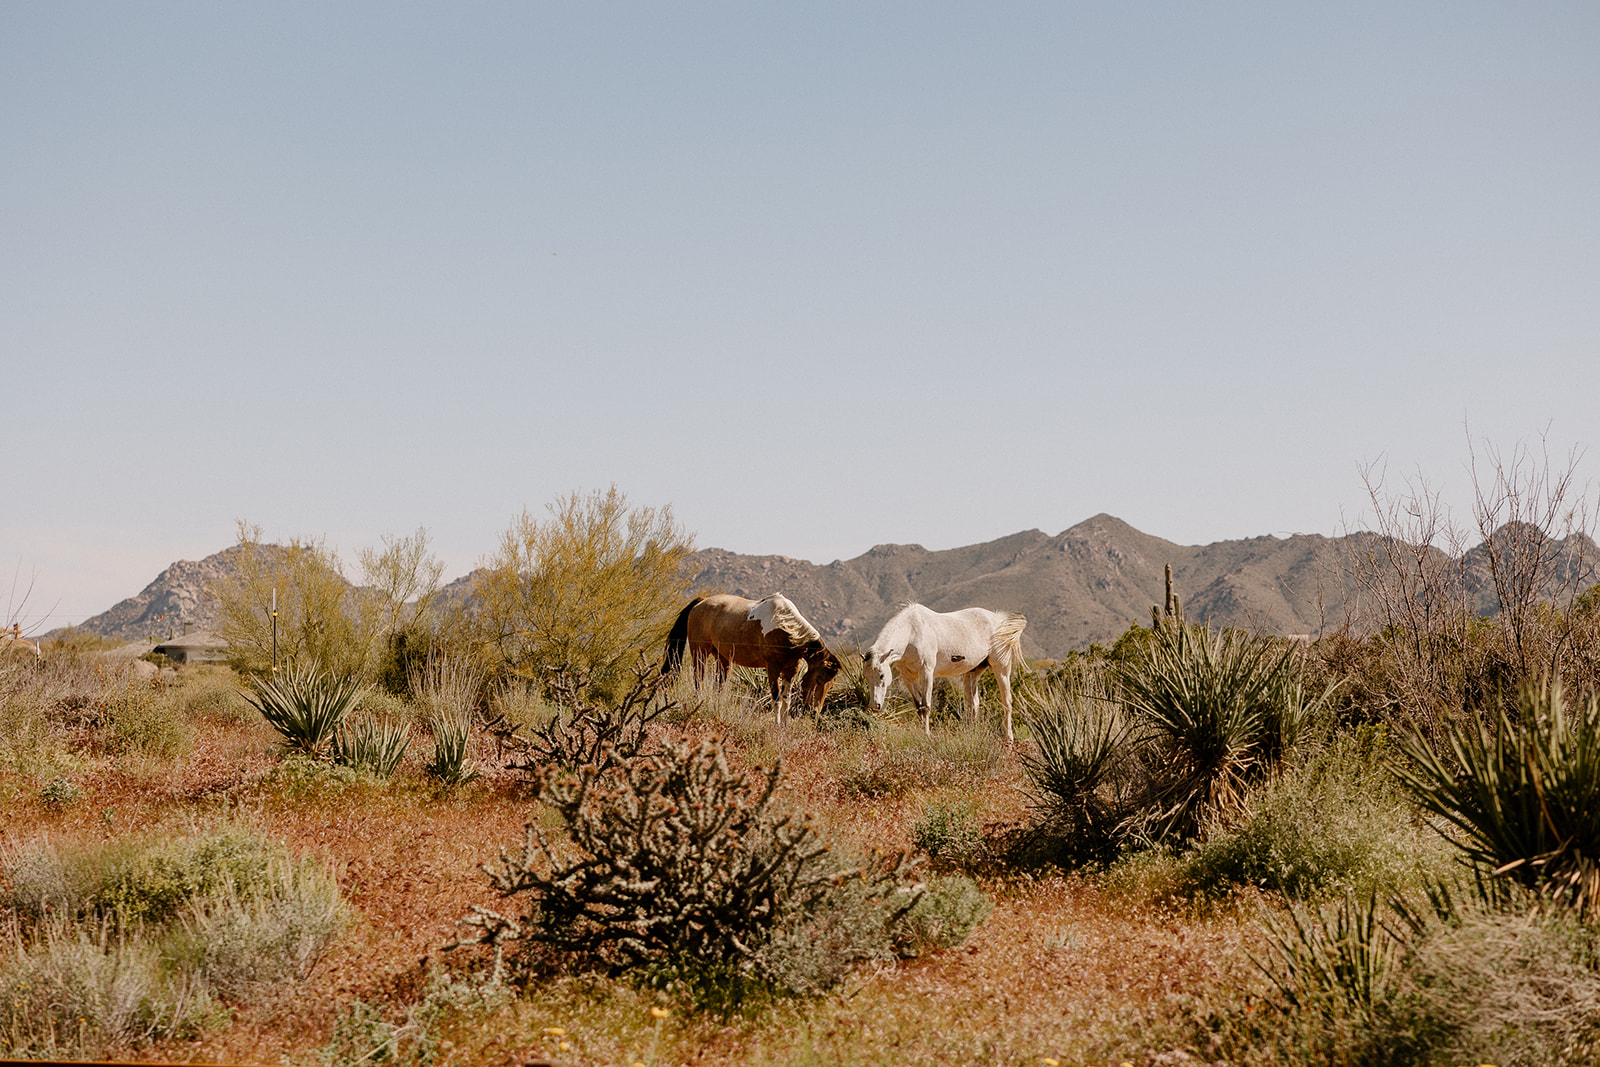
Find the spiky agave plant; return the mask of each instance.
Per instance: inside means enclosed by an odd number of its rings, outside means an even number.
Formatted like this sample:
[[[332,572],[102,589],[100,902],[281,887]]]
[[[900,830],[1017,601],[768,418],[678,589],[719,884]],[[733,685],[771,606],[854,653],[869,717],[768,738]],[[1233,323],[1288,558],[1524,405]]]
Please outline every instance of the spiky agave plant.
[[[1309,702],[1304,695],[1297,647],[1263,635],[1191,626],[1178,619],[1161,622],[1143,655],[1123,668],[1118,679],[1124,704],[1144,728],[1144,741],[1157,749],[1154,765],[1160,769],[1143,820],[1142,835],[1153,841],[1187,840],[1195,836],[1208,815],[1238,809],[1249,785],[1277,769],[1325,696]]]
[[[291,664],[279,675],[253,681],[245,699],[254,706],[280,735],[288,748],[310,755],[318,755],[326,743],[334,738],[343,722],[366,690],[355,678],[337,678],[310,665]]]
[[[1397,776],[1423,808],[1443,818],[1453,829],[1450,839],[1478,867],[1576,909],[1587,922],[1600,917],[1600,701],[1592,695],[1578,708],[1569,708],[1559,681],[1527,687],[1523,692],[1516,721],[1503,711],[1492,729],[1477,720],[1446,726],[1441,739],[1442,753],[1419,734],[1402,742],[1405,762],[1396,766]]]

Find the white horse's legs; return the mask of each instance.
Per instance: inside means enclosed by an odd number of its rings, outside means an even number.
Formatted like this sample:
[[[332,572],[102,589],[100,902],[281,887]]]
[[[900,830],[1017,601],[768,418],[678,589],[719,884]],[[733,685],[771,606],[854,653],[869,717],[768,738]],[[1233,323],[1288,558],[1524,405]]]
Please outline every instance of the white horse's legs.
[[[961,677],[965,697],[967,720],[972,723],[979,722],[978,715],[981,697],[981,689],[980,685],[981,671],[975,670],[969,672]]]
[[[925,674],[918,678],[918,685],[920,692],[917,701],[925,734],[931,735],[931,712],[936,678],[930,668]]]
[[[1010,679],[1010,666],[1006,665],[1003,669],[992,669],[998,685],[1001,701],[1004,708],[1004,722],[1005,738],[1008,743],[1014,742],[1012,704],[1012,693]]]

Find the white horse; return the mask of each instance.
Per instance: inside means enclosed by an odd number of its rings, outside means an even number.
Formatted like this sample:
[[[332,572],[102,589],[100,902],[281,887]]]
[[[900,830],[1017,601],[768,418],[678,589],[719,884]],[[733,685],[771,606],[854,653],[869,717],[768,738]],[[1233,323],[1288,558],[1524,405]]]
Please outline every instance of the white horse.
[[[1022,661],[1020,640],[1027,620],[1019,613],[972,608],[941,614],[915,602],[903,608],[887,622],[864,657],[865,679],[871,691],[870,709],[881,708],[893,677],[898,677],[910,693],[928,732],[935,677],[962,677],[968,715],[975,719],[979,701],[979,675],[987,667],[996,678],[1005,712],[1005,740],[1014,741],[1010,678],[1012,667]]]

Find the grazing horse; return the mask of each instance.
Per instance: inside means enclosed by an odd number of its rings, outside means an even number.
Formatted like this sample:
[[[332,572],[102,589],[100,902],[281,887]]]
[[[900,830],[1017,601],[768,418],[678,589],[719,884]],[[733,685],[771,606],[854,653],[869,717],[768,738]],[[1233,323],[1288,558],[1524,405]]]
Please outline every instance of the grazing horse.
[[[920,714],[925,731],[929,731],[934,678],[961,676],[969,715],[975,717],[979,701],[979,677],[984,668],[991,670],[998,684],[1005,713],[1005,740],[1014,741],[1010,678],[1012,667],[1022,661],[1020,639],[1027,620],[1019,613],[970,608],[942,614],[915,602],[904,607],[887,622],[864,657],[865,679],[871,691],[870,709],[881,708],[893,677],[898,677],[910,693]]]
[[[14,623],[8,629],[0,630],[0,654],[9,653],[18,653],[32,656],[36,661],[42,657],[41,647],[38,643],[26,640],[21,635],[20,624]]]
[[[707,658],[716,660],[718,685],[726,679],[730,665],[765,668],[780,724],[788,708],[793,680],[802,659],[808,666],[802,682],[802,706],[820,706],[841,664],[822,642],[819,634],[786,597],[775,593],[757,602],[727,593],[694,598],[679,614],[668,637],[662,674],[670,673],[680,667],[686,646],[692,658],[696,686],[702,682]]]

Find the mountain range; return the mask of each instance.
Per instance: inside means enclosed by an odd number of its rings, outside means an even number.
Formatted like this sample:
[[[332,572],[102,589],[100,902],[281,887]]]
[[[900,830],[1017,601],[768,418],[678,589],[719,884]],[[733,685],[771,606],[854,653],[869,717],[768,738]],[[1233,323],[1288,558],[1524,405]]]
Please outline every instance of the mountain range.
[[[894,544],[879,545],[852,559],[818,564],[781,555],[754,556],[708,547],[692,556],[696,590],[730,592],[754,598],[781,590],[832,643],[865,646],[900,605],[914,600],[944,611],[972,605],[1023,612],[1029,620],[1023,643],[1028,655],[1060,657],[1069,650],[1112,641],[1134,623],[1149,622],[1151,608],[1165,601],[1165,567],[1171,565],[1175,590],[1190,620],[1290,634],[1315,634],[1344,622],[1350,601],[1349,559],[1373,548],[1377,534],[1265,536],[1189,547],[1146,534],[1108,514],[1099,514],[1053,536],[1031,529],[979,544],[944,550]],[[217,607],[204,591],[207,583],[230,572],[240,550],[236,546],[198,561],[176,561],[137,595],[84,622],[79,629],[129,641],[217,627]],[[1496,609],[1481,546],[1462,559],[1477,580],[1481,612]],[[476,572],[457,579],[441,590],[445,599],[470,598]]]

